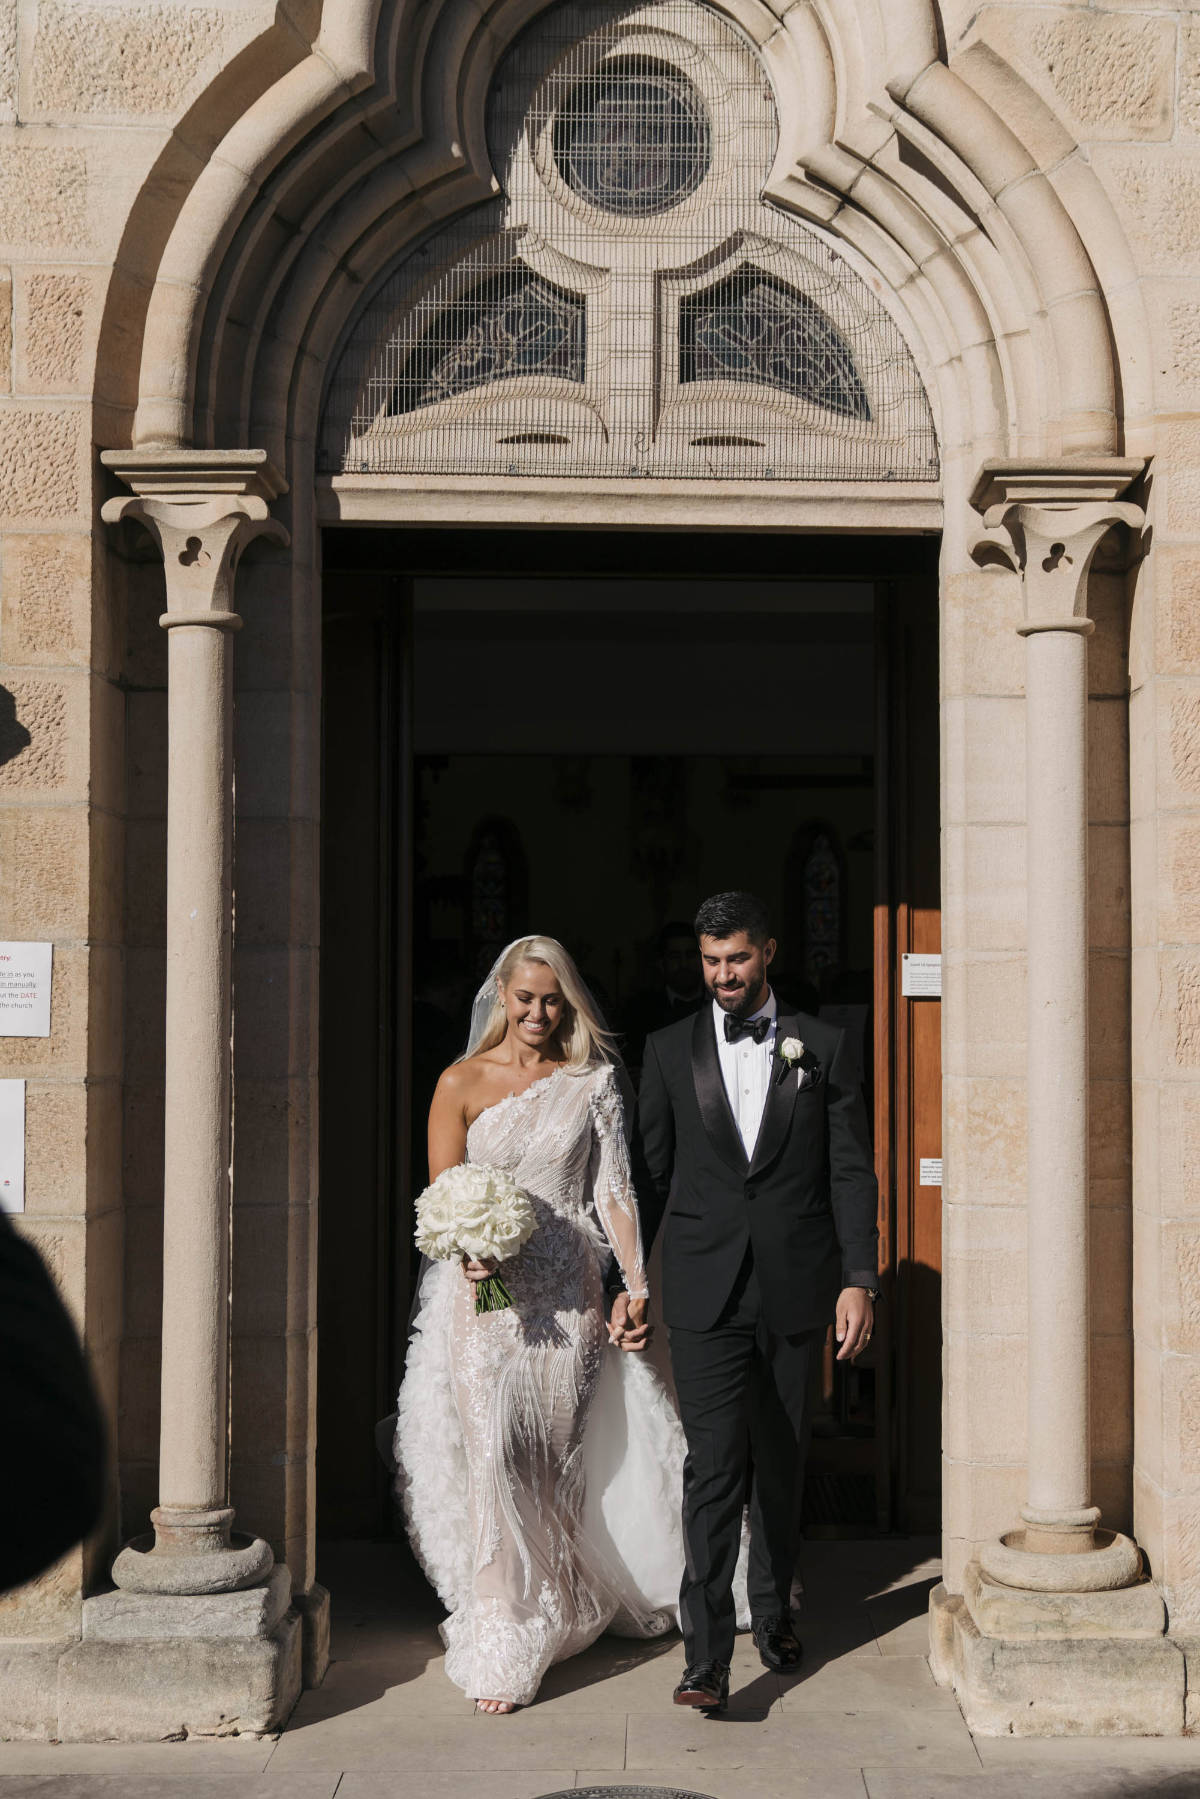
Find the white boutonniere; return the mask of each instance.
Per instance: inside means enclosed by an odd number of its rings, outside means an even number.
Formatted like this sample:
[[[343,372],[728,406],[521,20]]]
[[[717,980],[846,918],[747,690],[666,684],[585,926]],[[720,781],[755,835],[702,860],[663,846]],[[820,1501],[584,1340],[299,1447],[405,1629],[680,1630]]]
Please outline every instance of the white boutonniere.
[[[778,1045],[777,1052],[778,1057],[790,1068],[799,1066],[805,1052],[805,1044],[799,1039],[790,1037],[785,1039]]]

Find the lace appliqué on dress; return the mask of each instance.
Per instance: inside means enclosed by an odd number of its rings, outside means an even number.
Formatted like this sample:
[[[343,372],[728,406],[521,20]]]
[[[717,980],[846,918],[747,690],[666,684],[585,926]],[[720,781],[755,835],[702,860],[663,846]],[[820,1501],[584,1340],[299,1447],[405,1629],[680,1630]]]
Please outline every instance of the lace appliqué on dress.
[[[614,1070],[609,1066],[596,1077],[590,1098],[594,1132],[594,1147],[590,1168],[596,1214],[621,1267],[624,1283],[631,1297],[649,1298],[640,1226],[640,1216],[632,1177],[625,1131],[624,1110]]]

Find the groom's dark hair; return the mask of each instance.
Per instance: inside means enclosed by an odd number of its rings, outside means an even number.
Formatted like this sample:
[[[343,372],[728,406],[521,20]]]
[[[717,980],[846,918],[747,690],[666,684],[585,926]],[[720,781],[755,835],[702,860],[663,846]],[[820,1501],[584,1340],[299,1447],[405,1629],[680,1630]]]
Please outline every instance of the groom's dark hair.
[[[757,946],[765,944],[771,936],[770,916],[766,905],[753,894],[742,891],[731,891],[712,896],[701,905],[695,917],[694,926],[697,938],[708,937],[720,941],[744,931]]]

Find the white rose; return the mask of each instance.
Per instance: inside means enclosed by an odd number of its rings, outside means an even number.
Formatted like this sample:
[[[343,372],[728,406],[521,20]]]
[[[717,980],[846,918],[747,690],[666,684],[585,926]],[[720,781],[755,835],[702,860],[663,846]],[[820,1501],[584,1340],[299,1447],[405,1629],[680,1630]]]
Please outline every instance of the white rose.
[[[790,1036],[781,1043],[779,1051],[782,1058],[790,1064],[798,1063],[804,1055],[805,1047],[803,1041]]]
[[[444,1171],[416,1200],[416,1247],[431,1260],[454,1260],[464,1254],[476,1260],[502,1261],[514,1255],[533,1233],[537,1220],[530,1200],[505,1171],[484,1165],[463,1164]]]
[[[416,1200],[415,1244],[429,1259],[448,1262],[463,1257],[500,1264],[514,1255],[535,1231],[537,1220],[532,1201],[506,1171],[486,1165],[464,1164],[445,1170]],[[507,1309],[514,1300],[497,1271],[475,1284],[475,1314]]]

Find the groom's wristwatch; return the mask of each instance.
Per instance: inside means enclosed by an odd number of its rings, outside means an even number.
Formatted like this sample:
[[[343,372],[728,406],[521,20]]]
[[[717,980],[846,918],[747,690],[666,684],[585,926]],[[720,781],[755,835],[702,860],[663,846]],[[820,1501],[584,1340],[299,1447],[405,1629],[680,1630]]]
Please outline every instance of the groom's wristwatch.
[[[866,1293],[873,1305],[878,1303],[881,1295],[881,1289],[876,1286],[869,1286],[864,1284],[854,1283],[857,1285],[861,1285],[861,1289]]]

